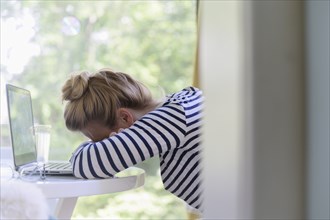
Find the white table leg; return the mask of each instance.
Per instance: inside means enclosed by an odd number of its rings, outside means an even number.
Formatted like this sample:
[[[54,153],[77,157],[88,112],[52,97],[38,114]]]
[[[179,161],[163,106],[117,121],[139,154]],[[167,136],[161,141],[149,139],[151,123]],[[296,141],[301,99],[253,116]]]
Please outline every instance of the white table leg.
[[[72,197],[68,198],[65,198],[59,199],[55,208],[54,214],[56,219],[71,219],[75,206],[77,201],[77,197]]]

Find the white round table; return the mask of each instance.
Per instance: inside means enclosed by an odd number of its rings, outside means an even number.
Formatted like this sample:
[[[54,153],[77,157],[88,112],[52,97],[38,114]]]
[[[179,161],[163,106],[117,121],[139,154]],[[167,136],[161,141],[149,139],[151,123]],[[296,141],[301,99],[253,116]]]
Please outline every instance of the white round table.
[[[117,174],[116,177],[107,179],[94,179],[88,180],[78,179],[72,176],[47,176],[46,179],[34,182],[28,182],[35,184],[43,193],[48,201],[56,201],[53,213],[56,219],[70,219],[76,204],[78,198],[84,196],[88,196],[115,193],[134,189],[143,186],[145,181],[145,171],[139,168],[131,167]],[[9,165],[13,167],[12,151],[10,147],[0,147],[1,165]],[[18,179],[14,179],[18,181],[23,181]]]
[[[91,180],[78,179],[72,176],[47,176],[45,180],[39,180],[35,182],[28,182],[36,185],[41,190],[48,202],[48,205],[52,206],[52,213],[56,219],[71,219],[78,197],[107,194],[121,192],[137,188],[143,186],[145,181],[145,174],[144,170],[135,167],[131,167],[117,174],[114,178],[102,179],[89,179]],[[10,179],[16,181],[24,181],[19,179]]]

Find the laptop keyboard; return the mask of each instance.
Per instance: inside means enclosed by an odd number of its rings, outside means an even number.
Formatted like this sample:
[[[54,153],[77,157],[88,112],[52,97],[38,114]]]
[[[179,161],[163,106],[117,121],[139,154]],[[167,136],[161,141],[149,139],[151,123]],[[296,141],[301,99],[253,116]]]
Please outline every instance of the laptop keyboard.
[[[57,163],[51,162],[53,163],[48,163],[45,165],[45,169],[48,170],[71,170],[72,168],[71,164],[69,163]]]

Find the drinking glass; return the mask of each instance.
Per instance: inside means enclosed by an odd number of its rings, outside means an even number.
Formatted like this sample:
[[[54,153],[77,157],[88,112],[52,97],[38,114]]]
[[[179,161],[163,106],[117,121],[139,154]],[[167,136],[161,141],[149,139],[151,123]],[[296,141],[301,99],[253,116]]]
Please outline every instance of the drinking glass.
[[[34,127],[35,137],[37,152],[37,161],[42,164],[48,162],[49,156],[50,140],[51,130],[51,126],[49,125],[35,125]]]

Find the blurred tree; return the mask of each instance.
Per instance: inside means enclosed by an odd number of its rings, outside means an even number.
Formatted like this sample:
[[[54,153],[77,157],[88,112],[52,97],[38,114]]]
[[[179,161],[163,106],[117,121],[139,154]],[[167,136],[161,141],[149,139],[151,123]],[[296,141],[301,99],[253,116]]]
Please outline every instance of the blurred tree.
[[[195,1],[159,1],[34,1],[16,1],[1,1],[1,36],[7,36],[3,38],[1,45],[9,44],[1,55],[8,57],[9,62],[1,62],[1,73],[8,82],[21,86],[31,90],[33,99],[35,119],[35,123],[52,124],[51,159],[68,159],[72,151],[85,139],[82,135],[68,131],[65,127],[63,117],[63,105],[61,99],[61,87],[71,72],[81,70],[95,70],[105,67],[111,67],[128,73],[148,86],[157,97],[161,94],[160,88],[167,93],[174,92],[192,84],[192,77],[196,38],[195,11]],[[156,175],[158,168],[158,160],[154,159],[140,165],[150,174]],[[17,54],[26,54],[25,62],[12,52],[16,50],[21,52]],[[22,36],[8,36],[10,34],[7,23],[13,28],[14,34]],[[10,67],[10,58],[17,68]],[[18,65],[23,65],[23,70],[19,71]],[[150,184],[154,185],[154,180],[150,180]],[[15,43],[10,44],[10,40]]]

